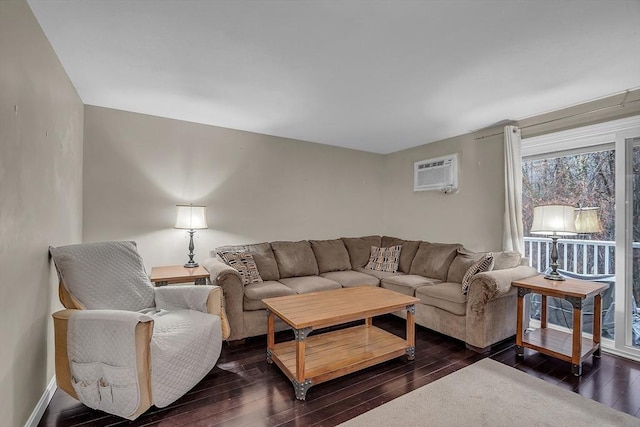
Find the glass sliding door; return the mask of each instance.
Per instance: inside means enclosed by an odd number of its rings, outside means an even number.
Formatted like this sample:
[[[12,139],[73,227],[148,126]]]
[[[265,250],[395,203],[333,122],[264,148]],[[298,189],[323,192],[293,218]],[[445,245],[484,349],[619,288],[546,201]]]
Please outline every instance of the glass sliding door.
[[[624,326],[615,337],[615,349],[640,358],[640,312],[638,308],[640,301],[640,201],[638,193],[640,189],[640,135],[635,132],[623,132],[616,135],[616,150],[623,155],[618,158],[616,164],[616,179],[617,183],[616,196],[616,250],[618,254],[616,262],[616,270],[620,272],[619,276],[625,280],[616,289],[620,292],[616,296],[616,324]]]

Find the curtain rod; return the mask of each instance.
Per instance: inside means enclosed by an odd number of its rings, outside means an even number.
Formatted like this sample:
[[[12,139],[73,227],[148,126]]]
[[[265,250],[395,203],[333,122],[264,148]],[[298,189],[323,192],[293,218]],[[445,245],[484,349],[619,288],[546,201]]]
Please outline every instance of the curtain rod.
[[[623,100],[620,104],[613,105],[573,114],[566,116],[556,118],[541,122],[528,125],[527,126],[519,127],[520,129],[524,129],[554,122],[587,114],[589,114],[613,108],[622,108],[629,104],[633,103],[640,102],[640,99],[624,102],[629,92],[627,91]],[[504,133],[502,132],[476,137],[475,136],[474,140],[479,140],[494,136],[502,135]]]

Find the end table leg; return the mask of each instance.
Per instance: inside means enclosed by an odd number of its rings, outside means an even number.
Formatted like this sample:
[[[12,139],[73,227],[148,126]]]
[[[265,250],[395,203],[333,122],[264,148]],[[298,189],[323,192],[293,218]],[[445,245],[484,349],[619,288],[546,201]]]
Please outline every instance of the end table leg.
[[[524,356],[524,349],[522,345],[523,339],[523,320],[524,302],[524,298],[526,294],[522,287],[518,289],[517,304],[517,308],[516,331],[516,356]]]
[[[581,363],[577,364],[572,364],[571,371],[574,376],[581,376],[582,367]]]
[[[581,368],[582,362],[581,358],[582,354],[582,311],[581,300],[574,302],[573,315],[573,330],[572,361],[572,373],[577,376],[581,376]]]
[[[601,358],[601,328],[602,306],[602,294],[597,294],[594,298],[594,309],[593,332],[593,340],[594,346],[598,346],[593,355],[596,358]]]

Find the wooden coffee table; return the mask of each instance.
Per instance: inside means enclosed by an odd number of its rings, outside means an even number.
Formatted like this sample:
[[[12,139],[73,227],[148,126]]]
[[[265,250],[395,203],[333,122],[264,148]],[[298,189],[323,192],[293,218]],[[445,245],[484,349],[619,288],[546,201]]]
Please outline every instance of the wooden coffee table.
[[[268,328],[267,361],[276,364],[287,376],[293,384],[297,400],[305,400],[307,391],[312,386],[406,354],[411,361],[415,356],[415,326],[414,319],[416,298],[377,287],[360,286],[282,297],[269,298],[262,300],[268,311]],[[406,340],[372,325],[372,317],[397,311],[407,309],[406,326]],[[275,344],[274,316],[277,316],[293,328],[295,340]],[[364,319],[364,324],[310,336],[312,330]]]

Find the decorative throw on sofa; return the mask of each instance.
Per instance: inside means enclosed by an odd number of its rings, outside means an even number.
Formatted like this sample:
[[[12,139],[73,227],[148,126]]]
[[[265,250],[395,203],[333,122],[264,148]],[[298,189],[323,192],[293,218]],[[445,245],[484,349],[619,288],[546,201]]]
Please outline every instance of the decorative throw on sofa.
[[[228,251],[223,252],[218,252],[218,255],[222,258],[224,262],[238,271],[242,279],[243,284],[246,285],[253,283],[259,283],[263,282],[254,259],[251,253],[242,251],[243,252]]]
[[[484,255],[469,268],[465,274],[462,281],[462,291],[465,296],[468,292],[471,280],[475,274],[482,272],[490,271],[491,267],[493,266],[494,260],[493,254],[489,252]]]
[[[397,245],[390,247],[382,248],[374,246],[371,246],[371,254],[368,263],[365,268],[367,269],[388,272],[397,272],[402,245]]]

